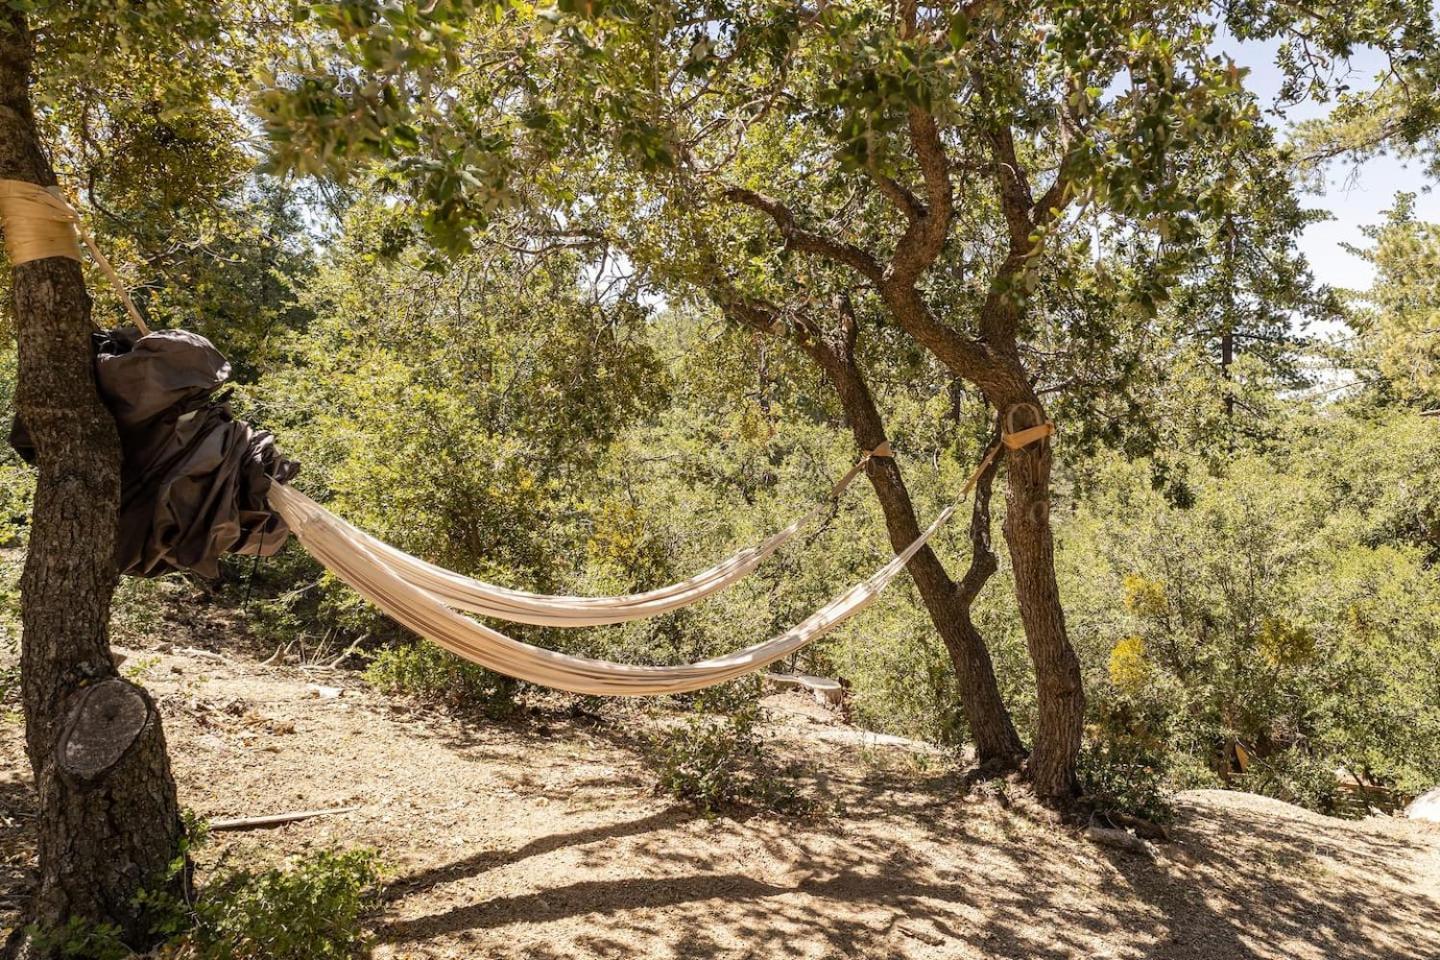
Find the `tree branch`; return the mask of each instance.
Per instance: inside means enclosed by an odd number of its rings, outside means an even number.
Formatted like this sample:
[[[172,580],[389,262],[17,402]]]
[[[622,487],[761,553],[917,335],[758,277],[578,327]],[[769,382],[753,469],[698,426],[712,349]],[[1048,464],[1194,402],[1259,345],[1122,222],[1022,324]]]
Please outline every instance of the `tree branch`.
[[[882,282],[883,271],[873,256],[858,246],[800,228],[797,224],[791,210],[781,202],[744,188],[733,187],[725,190],[723,195],[727,200],[749,206],[768,215],[780,230],[786,248],[816,255],[850,267],[874,283]]]
[[[913,286],[888,283],[881,287],[881,293],[892,316],[902,329],[935,354],[937,358],[959,376],[983,387],[993,382],[995,369],[986,344],[965,335],[940,322],[933,314],[922,296]]]
[[[924,180],[927,202],[922,215],[910,217],[909,225],[897,244],[889,273],[892,282],[907,285],[913,284],[920,274],[937,260],[943,249],[953,211],[953,202],[948,160],[936,121],[931,114],[917,107],[911,107],[908,119],[912,146]]]
[[[894,204],[904,215],[907,221],[911,223],[926,216],[927,209],[921,200],[905,186],[881,171],[875,162],[871,161],[866,168],[868,174],[882,194]]]
[[[1034,226],[1030,213],[1035,206],[1028,181],[1018,160],[1012,134],[1007,122],[990,133],[994,171],[1002,209],[1008,228],[1011,255],[1028,251]]]

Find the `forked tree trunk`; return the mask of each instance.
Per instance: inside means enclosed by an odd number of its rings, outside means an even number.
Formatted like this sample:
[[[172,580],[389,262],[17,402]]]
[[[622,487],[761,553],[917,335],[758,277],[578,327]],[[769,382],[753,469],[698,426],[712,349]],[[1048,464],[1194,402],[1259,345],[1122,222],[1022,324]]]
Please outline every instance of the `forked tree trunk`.
[[[988,485],[993,473],[987,472],[984,502],[977,498],[972,527],[972,545],[976,550],[964,581],[957,586],[929,545],[917,552],[907,567],[956,670],[962,711],[974,740],[979,764],[990,771],[1014,770],[1025,757],[1025,751],[999,691],[989,653],[970,615],[970,606],[995,568],[995,558],[989,547]],[[883,422],[854,359],[852,344],[845,342],[810,343],[806,349],[825,371],[837,394],[852,432],[862,449],[874,449],[887,439]],[[898,464],[891,458],[876,458],[867,465],[867,475],[881,505],[892,546],[898,553],[919,537],[921,530]]]
[[[144,949],[152,940],[148,920],[134,904],[135,894],[162,882],[178,849],[182,826],[158,711],[146,692],[118,676],[108,648],[108,620],[116,576],[114,555],[121,455],[114,421],[98,397],[93,375],[90,306],[79,262],[62,256],[16,265],[12,276],[19,356],[16,404],[37,449],[38,470],[28,554],[22,579],[22,686],[27,750],[40,800],[39,847],[41,883],[31,916],[42,930],[70,920],[117,926],[128,945]],[[32,47],[24,15],[9,10],[0,16],[0,177],[52,186],[56,180],[38,138],[28,92]],[[16,956],[42,956],[37,942],[16,936],[9,947]],[[173,892],[182,893],[188,880],[183,871],[169,880]]]

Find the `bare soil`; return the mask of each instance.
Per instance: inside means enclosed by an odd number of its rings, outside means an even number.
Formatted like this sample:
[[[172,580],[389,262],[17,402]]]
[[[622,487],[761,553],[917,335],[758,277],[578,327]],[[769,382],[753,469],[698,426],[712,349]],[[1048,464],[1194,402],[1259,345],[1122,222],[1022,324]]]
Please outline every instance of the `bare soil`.
[[[312,848],[368,846],[379,849],[390,868],[372,923],[380,958],[946,958],[1252,958],[1425,960],[1440,957],[1440,827],[1384,817],[1357,822],[1335,820],[1253,795],[1204,790],[1183,795],[1174,842],[1153,847],[1153,856],[1096,845],[1004,785],[962,793],[960,769],[936,752],[867,738],[796,694],[771,697],[768,732],[782,753],[802,764],[804,787],[822,813],[801,819],[764,815],[705,818],[657,795],[638,738],[661,719],[633,709],[600,720],[541,708],[514,722],[490,723],[427,715],[368,691],[355,673],[263,665],[255,654],[229,651],[224,662],[181,652],[134,652],[128,665],[160,699],[184,804],[209,819],[359,805],[350,813],[253,833],[217,835],[203,861],[270,862]],[[33,876],[32,797],[17,716],[0,722],[0,936],[17,918]],[[316,697],[313,683],[344,687],[339,698]]]

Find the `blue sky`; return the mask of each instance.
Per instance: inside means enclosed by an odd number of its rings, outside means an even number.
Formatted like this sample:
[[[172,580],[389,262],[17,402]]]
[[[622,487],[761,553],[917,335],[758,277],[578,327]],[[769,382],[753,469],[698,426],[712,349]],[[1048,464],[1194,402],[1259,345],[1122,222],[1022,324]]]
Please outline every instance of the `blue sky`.
[[[1440,222],[1440,194],[1426,191],[1432,185],[1417,162],[1407,164],[1385,155],[1357,167],[1350,163],[1333,163],[1328,172],[1325,193],[1308,195],[1308,205],[1330,211],[1334,219],[1308,227],[1299,245],[1312,264],[1317,279],[1334,287],[1362,289],[1368,286],[1373,275],[1370,265],[1341,248],[1343,243],[1366,245],[1361,227],[1381,222],[1397,191],[1417,193],[1416,212],[1420,219]],[[1215,44],[1218,50],[1228,54],[1241,66],[1251,68],[1248,84],[1260,96],[1262,106],[1270,106],[1281,84],[1281,75],[1274,65],[1273,44],[1239,43],[1228,37]],[[1351,62],[1352,84],[1358,89],[1368,85],[1381,66],[1380,57],[1362,52]],[[1329,105],[1306,102],[1286,110],[1285,119],[1291,123],[1325,114]]]

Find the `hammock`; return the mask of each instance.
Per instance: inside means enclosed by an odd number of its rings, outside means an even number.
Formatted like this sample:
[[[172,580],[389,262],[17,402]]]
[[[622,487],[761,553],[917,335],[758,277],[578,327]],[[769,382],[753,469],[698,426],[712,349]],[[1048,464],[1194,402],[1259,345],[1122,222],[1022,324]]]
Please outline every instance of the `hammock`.
[[[524,643],[455,612],[437,596],[404,579],[367,544],[375,541],[354,534],[353,529],[303,494],[286,485],[276,484],[269,494],[270,501],[306,549],[319,562],[397,622],[458,656],[508,676],[572,693],[613,696],[635,696],[682,693],[735,679],[791,654],[828,633],[873,602],[955,510],[958,504],[947,507],[913,543],[869,578],[853,586],[800,623],[772,639],[717,658],[679,666],[649,666],[625,664],[563,654]]]
[[[913,542],[868,578],[854,585],[798,624],[774,638],[726,655],[685,665],[651,666],[620,663],[564,654],[521,642],[456,612],[446,599],[402,575],[424,571],[424,578],[477,583],[412,558],[360,532],[290,486],[277,483],[270,489],[269,500],[310,555],[397,622],[458,656],[505,675],[555,689],[584,694],[615,696],[639,696],[687,692],[735,679],[793,653],[820,638],[871,604],[962,503],[1003,447],[1014,449],[1048,436],[1054,428],[1047,424],[1002,437],[1002,443],[992,445],[964,485],[957,501],[943,510]],[[858,471],[858,465],[836,487],[841,490]],[[396,556],[407,558],[403,564],[394,562]],[[674,602],[670,610],[690,601]]]
[[[462,576],[396,549],[330,514],[328,519],[354,543],[365,548],[401,580],[437,598],[452,608],[511,622],[556,627],[580,627],[613,624],[660,615],[693,604],[745,578],[837,499],[872,458],[893,456],[887,442],[858,461],[810,511],[756,545],[745,548],[725,560],[685,580],[647,592],[607,597],[582,597],[538,594],[511,589]]]

